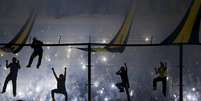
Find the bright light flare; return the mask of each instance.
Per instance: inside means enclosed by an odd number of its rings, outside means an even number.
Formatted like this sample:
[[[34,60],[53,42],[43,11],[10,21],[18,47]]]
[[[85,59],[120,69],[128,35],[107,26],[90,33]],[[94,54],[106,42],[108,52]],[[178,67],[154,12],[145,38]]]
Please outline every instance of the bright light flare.
[[[69,54],[72,50],[71,47],[70,47],[67,49],[67,50]]]
[[[192,91],[195,92],[196,90],[196,88],[192,88]]]
[[[104,62],[107,62],[107,58],[104,56],[103,55],[101,60]]]
[[[4,66],[4,70],[7,70],[6,66],[5,68]]]
[[[196,95],[191,93],[190,93],[186,95],[186,101],[198,101],[198,99]]]
[[[36,88],[36,92],[40,92],[41,90],[41,89],[38,85]]]
[[[1,53],[0,56],[3,57],[4,55],[5,54]]]
[[[18,56],[20,54],[17,53],[14,55]]]
[[[98,87],[99,86],[99,82],[97,81],[95,81],[94,84],[95,87]]]
[[[145,39],[145,42],[149,42],[150,40],[149,36],[148,38],[147,36]]]
[[[83,64],[82,67],[83,70],[86,70],[87,66]]]
[[[22,98],[26,95],[24,93],[20,91],[18,94],[19,97]]]
[[[114,83],[112,83],[111,86],[112,89],[115,89],[116,87]]]
[[[134,91],[132,89],[130,92],[130,96],[133,96],[134,95]]]
[[[99,90],[98,91],[98,92],[101,96],[104,92],[104,88],[103,88]]]
[[[51,62],[51,60],[52,59],[48,58],[48,62]]]
[[[50,46],[47,46],[47,49],[50,50]]]
[[[70,47],[66,47],[68,48],[65,48],[66,53],[66,57],[69,59],[71,56],[72,48]]]
[[[102,43],[107,43],[106,39],[104,39],[103,38]]]
[[[105,96],[104,101],[109,101],[109,99],[110,98],[106,97]]]
[[[51,58],[48,56],[45,57],[46,61],[51,62]]]
[[[31,91],[29,91],[28,94],[30,96],[34,93]]]

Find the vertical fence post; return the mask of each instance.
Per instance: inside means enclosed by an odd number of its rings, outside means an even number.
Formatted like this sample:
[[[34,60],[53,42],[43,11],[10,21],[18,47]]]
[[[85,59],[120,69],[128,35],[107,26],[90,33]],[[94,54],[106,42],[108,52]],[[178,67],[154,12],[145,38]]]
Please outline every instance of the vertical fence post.
[[[179,96],[180,100],[178,101],[183,101],[183,46],[181,43],[179,46],[179,77],[180,75],[179,79],[180,77],[179,81],[180,85],[179,83]]]
[[[91,101],[91,44],[89,41],[88,46],[88,101]]]

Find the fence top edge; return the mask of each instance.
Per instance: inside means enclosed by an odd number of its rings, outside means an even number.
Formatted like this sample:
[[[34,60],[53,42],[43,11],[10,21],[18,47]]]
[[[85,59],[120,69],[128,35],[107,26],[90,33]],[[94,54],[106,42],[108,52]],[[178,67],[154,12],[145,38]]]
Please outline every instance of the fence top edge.
[[[181,43],[167,44],[114,44],[100,43],[64,43],[60,44],[44,44],[39,46],[80,46],[85,45],[85,46],[89,45],[94,46],[200,46],[201,44],[201,43],[191,43],[193,44],[189,43],[191,44],[187,43]],[[10,43],[9,44],[7,43],[0,43],[0,45],[12,45],[27,46],[31,46],[31,44],[20,44],[12,43],[14,44]]]

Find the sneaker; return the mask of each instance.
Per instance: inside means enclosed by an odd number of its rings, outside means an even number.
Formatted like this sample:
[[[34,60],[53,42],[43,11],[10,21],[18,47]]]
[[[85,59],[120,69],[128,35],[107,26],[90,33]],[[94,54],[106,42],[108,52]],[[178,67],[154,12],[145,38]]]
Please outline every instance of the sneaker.
[[[32,66],[28,65],[25,67],[29,68]]]
[[[153,90],[157,90],[156,87],[153,87]]]
[[[164,97],[166,97],[166,94],[163,93]]]
[[[6,92],[4,91],[1,92],[2,94]]]
[[[120,89],[119,92],[124,92],[124,89]]]
[[[36,67],[38,70],[40,66],[36,66]]]

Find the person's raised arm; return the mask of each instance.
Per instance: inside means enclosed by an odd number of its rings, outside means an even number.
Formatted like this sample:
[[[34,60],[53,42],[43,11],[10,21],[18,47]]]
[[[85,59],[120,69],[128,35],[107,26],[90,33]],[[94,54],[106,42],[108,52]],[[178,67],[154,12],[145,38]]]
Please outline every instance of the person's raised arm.
[[[164,64],[165,66],[166,71],[167,69],[167,62],[165,62]]]
[[[119,70],[115,73],[118,75],[122,74],[121,73],[121,70]]]
[[[160,68],[156,67],[154,69],[156,74],[158,74],[158,69]]]
[[[66,80],[66,69],[68,68],[65,67],[64,76]]]
[[[52,68],[53,73],[56,79],[58,79],[58,78],[55,72],[54,68]]]
[[[21,68],[19,60],[17,60],[18,68],[20,69]]]
[[[127,65],[128,64],[124,63],[125,67],[125,71],[127,72]]]
[[[42,45],[45,44],[41,41],[39,41],[41,46]]]
[[[33,48],[34,48],[35,42],[35,40],[33,40],[30,47]]]
[[[128,68],[126,63],[124,63],[125,67],[125,69],[127,76],[127,85],[129,89],[130,87],[130,85],[128,77],[128,70],[127,72]]]
[[[8,64],[8,60],[6,60],[6,68],[9,68],[11,64]]]

